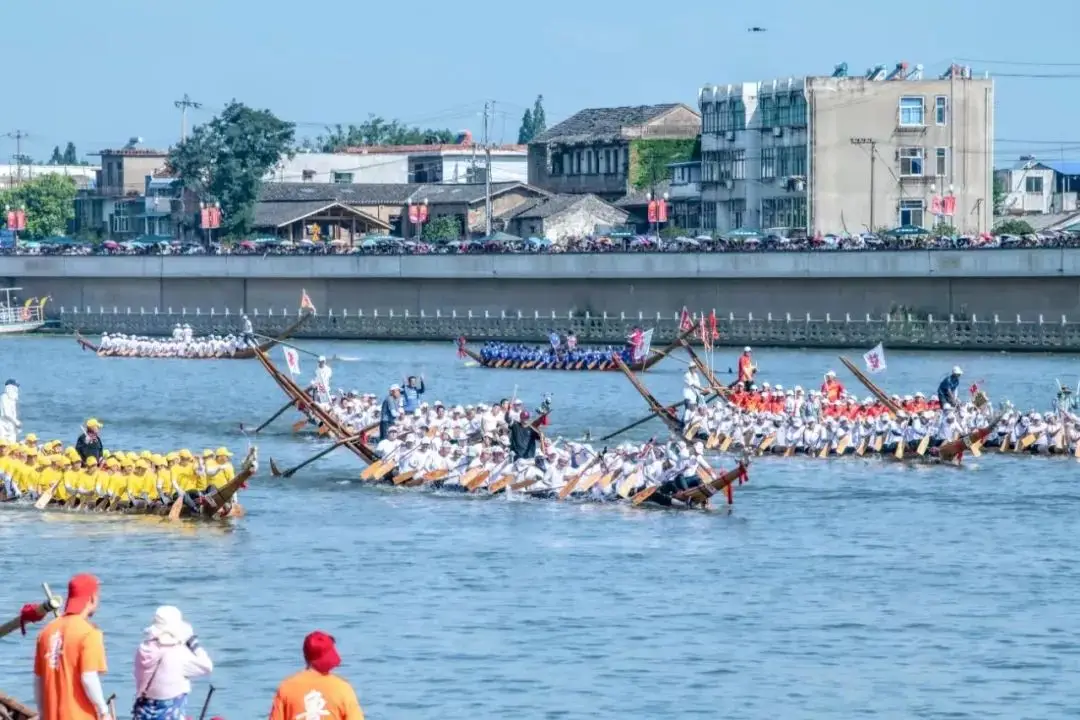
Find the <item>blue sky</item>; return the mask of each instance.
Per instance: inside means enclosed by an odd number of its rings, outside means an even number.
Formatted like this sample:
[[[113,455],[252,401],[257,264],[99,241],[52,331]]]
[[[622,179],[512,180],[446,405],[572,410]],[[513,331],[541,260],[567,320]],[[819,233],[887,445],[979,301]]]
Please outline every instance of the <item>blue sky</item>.
[[[173,102],[187,93],[205,106],[189,116],[192,122],[205,121],[232,97],[299,123],[298,134],[315,136],[324,124],[358,122],[372,113],[421,125],[480,131],[483,101],[496,100],[495,139],[514,142],[522,111],[542,92],[550,125],[584,107],[682,101],[694,105],[700,85],[828,73],[845,60],[854,75],[875,64],[920,63],[936,74],[954,60],[974,57],[973,69],[1000,73],[996,88],[997,165],[1029,152],[1048,159],[1080,160],[1080,63],[1072,48],[1080,7],[1075,0],[1043,0],[1033,12],[1003,0],[909,0],[905,3],[777,0],[765,3],[546,0],[538,3],[413,0],[404,4],[312,0],[308,2],[217,0],[158,2],[127,0],[7,0],[1,13],[8,81],[0,134],[18,129],[28,133],[23,152],[46,159],[54,146],[73,140],[81,155],[142,136],[148,146],[166,147],[178,138],[181,118]],[[8,163],[16,147],[11,138],[0,138],[0,159]],[[1010,77],[1006,74],[1075,76],[1054,78]],[[749,34],[747,27],[766,26],[768,33]]]

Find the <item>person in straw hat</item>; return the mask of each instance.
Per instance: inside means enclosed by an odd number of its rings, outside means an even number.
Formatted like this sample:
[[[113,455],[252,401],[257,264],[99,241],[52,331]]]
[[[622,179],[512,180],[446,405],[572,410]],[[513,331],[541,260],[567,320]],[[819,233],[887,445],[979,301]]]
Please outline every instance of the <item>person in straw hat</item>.
[[[172,606],[162,606],[157,609],[151,625],[144,631],[144,638],[135,653],[134,672],[136,698],[132,713],[133,720],[183,720],[191,687],[190,679],[212,673],[213,664],[206,650],[202,648],[190,624],[186,623],[179,609]]]

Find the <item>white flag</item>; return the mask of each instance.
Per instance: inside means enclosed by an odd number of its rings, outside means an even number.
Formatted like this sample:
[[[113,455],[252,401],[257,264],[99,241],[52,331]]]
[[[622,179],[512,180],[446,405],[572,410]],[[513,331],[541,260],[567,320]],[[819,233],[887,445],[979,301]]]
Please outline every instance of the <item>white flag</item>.
[[[636,362],[642,362],[647,359],[650,353],[654,329],[650,329],[642,334],[642,341],[639,347],[635,348],[633,359]]]
[[[876,373],[884,371],[887,369],[886,361],[882,342],[863,355],[864,360],[868,373]]]
[[[299,375],[301,372],[299,357],[299,353],[293,348],[285,346],[282,346],[286,362],[290,373],[294,375]]]

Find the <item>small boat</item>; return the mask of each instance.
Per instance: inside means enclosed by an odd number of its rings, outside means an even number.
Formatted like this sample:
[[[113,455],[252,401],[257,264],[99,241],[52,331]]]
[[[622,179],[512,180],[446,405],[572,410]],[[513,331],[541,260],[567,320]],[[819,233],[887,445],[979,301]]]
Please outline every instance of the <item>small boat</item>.
[[[4,299],[0,304],[0,335],[29,333],[39,329],[45,324],[44,314],[44,305],[48,298],[32,298],[27,300],[21,305],[17,305],[11,294],[22,290],[13,286],[11,288],[0,288],[0,292],[4,293]]]
[[[248,450],[240,470],[231,482],[205,497],[196,511],[185,501],[173,506],[157,505],[148,507],[142,506],[114,507],[104,499],[98,498],[86,503],[75,499],[62,502],[52,500],[41,510],[47,512],[62,511],[124,515],[167,516],[171,519],[186,518],[215,521],[242,517],[247,513],[238,501],[234,501],[236,494],[258,470],[257,448],[253,447]],[[0,489],[0,502],[20,506],[38,507],[30,502],[30,498],[8,498]]]
[[[492,358],[486,359],[478,352],[467,346],[465,337],[457,339],[459,356],[467,357],[481,367],[495,369],[585,371],[617,371],[619,368],[613,358],[603,353],[601,358],[589,362],[582,360],[575,362],[557,359],[519,360]],[[659,350],[652,350],[644,360],[632,362],[627,365],[635,372],[641,372],[652,368],[675,350],[682,346],[683,340],[693,334],[693,330],[683,332],[669,345]]]
[[[232,354],[210,357],[157,356],[143,355],[120,355],[103,352],[100,347],[92,342],[76,331],[75,338],[81,349],[93,352],[103,358],[128,358],[161,359],[217,360],[236,360],[251,359],[256,357],[255,348],[249,347],[238,350]],[[258,345],[258,349],[263,352],[267,352],[280,342],[286,340],[302,326],[312,314],[306,312],[295,322],[284,330],[281,335],[274,339],[266,340]]]
[[[0,691],[0,720],[36,720],[39,716],[36,711],[5,694]]]

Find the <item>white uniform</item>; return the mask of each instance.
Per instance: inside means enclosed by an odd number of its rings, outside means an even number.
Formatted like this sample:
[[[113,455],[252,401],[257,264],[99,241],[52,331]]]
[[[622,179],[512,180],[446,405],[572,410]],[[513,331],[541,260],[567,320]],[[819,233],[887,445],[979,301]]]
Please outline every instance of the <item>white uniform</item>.
[[[0,439],[10,442],[16,441],[18,431],[22,424],[18,419],[17,407],[18,395],[18,386],[9,384],[4,387],[3,393],[0,397]]]

